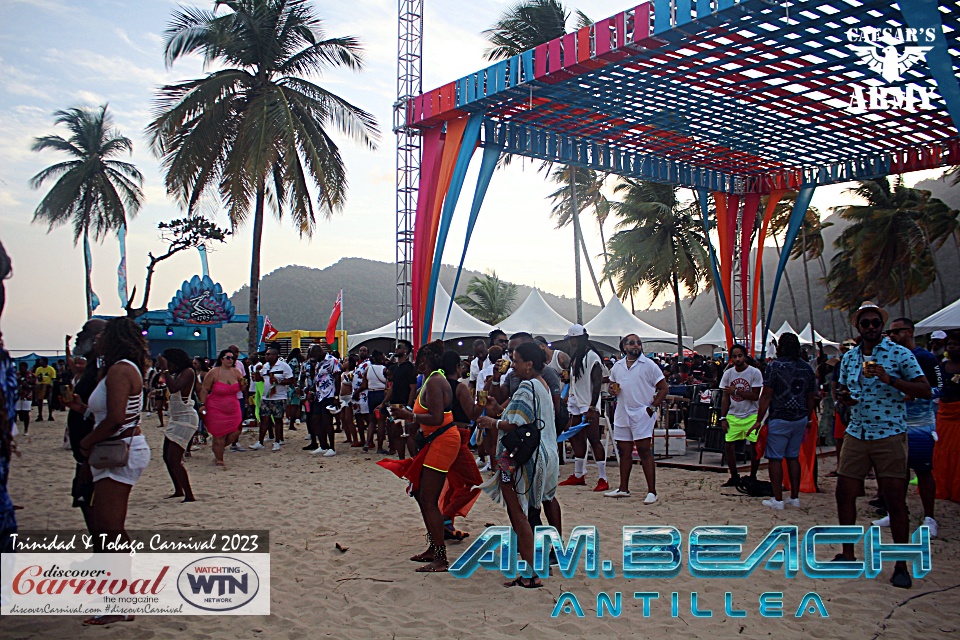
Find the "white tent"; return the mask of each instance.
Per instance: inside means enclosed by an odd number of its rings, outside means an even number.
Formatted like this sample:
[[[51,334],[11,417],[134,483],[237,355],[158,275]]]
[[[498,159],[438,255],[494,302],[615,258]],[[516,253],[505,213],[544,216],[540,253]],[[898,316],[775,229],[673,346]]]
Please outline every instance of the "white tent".
[[[761,352],[763,352],[764,345],[761,336],[763,332],[763,323],[761,322],[757,324],[755,331],[755,337],[754,350],[758,357]],[[771,354],[775,353],[776,349],[775,345],[777,337],[773,332],[768,330],[766,344],[766,354]]]
[[[939,330],[947,331],[953,329],[960,328],[960,299],[945,307],[916,324],[916,334],[927,334]]]
[[[700,338],[694,341],[694,346],[697,347],[702,345],[726,347],[726,335],[725,326],[722,321],[718,318],[708,332]]]
[[[509,335],[517,332],[526,331],[536,336],[541,335],[551,340],[565,337],[566,333],[572,323],[557,312],[546,302],[538,290],[534,288],[524,302],[507,318],[502,321],[499,325],[502,330]]]
[[[790,326],[788,322],[784,321],[780,328],[776,331],[774,333],[778,339],[782,334],[787,332],[797,334],[798,332]]]
[[[825,347],[828,346],[839,347],[838,343],[830,341],[817,332],[813,332],[813,339],[811,339],[811,331],[812,331],[810,323],[808,323],[798,335],[801,344],[810,345],[814,344],[817,342],[822,342]]]
[[[585,327],[591,339],[614,347],[618,346],[621,337],[628,334],[636,334],[645,342],[665,342],[675,344],[677,339],[676,335],[658,329],[644,322],[632,314],[621,302],[617,297],[613,296],[606,305]],[[684,341],[688,346],[691,342],[690,336],[683,336]]]
[[[450,318],[443,338],[448,339],[475,336],[487,336],[493,327],[475,318],[454,302],[450,314]],[[438,284],[434,305],[434,313],[432,329],[433,339],[441,338],[450,298],[442,286]],[[396,320],[377,329],[349,337],[351,344],[356,345],[368,340],[379,338],[394,338],[396,334]]]

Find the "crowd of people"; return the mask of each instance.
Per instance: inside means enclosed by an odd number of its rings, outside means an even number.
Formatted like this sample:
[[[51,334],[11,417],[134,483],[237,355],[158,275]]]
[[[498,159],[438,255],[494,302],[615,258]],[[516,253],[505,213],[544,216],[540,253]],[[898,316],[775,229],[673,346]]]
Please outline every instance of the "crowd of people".
[[[411,558],[422,572],[443,572],[449,567],[445,542],[469,536],[455,527],[482,494],[503,505],[517,537],[519,554],[532,567],[534,529],[545,521],[562,532],[561,497],[568,487],[587,486],[587,460],[592,453],[598,477],[593,490],[613,499],[630,499],[633,462],[639,460],[645,486],[643,504],[658,503],[653,433],[673,383],[717,389],[717,425],[723,430],[730,477],[724,487],[756,482],[761,458],[767,458],[770,493],[761,504],[775,510],[798,507],[806,470],[800,463],[801,447],[811,439],[836,440],[837,518],[842,525],[856,523],[856,498],[865,495],[864,480],[875,477],[879,491],[871,503],[883,512],[876,525],[889,527],[894,542],[907,543],[910,523],[905,499],[911,470],[916,474],[926,525],[936,537],[935,500],[960,501],[960,331],[933,334],[926,350],[917,346],[914,325],[907,317],[893,320],[877,306],[866,302],[851,317],[859,338],[843,343],[839,357],[805,353],[796,334],[784,333],[776,344],[776,358],[754,360],[747,348],[735,344],[724,358],[649,356],[637,334],[623,336],[617,354],[600,355],[583,325],[572,324],[565,339],[553,342],[523,331],[509,336],[499,329],[473,344],[473,356],[465,358],[435,340],[416,351],[403,339],[388,354],[362,346],[353,354],[341,355],[321,341],[285,354],[275,344],[245,358],[233,344],[211,361],[171,347],[151,359],[139,326],[129,318],[93,319],[83,325],[64,361],[14,368],[7,357],[2,362],[3,399],[8,415],[0,451],[0,521],[6,534],[16,528],[5,485],[10,457],[16,450],[14,417],[26,435],[32,412],[68,411],[65,442],[76,460],[72,497],[91,532],[125,536],[127,506],[133,487],[152,459],[142,431],[142,415],[156,412],[164,432],[162,457],[174,488],[169,498],[196,501],[183,459],[210,442],[215,467],[224,469],[227,455],[283,450],[289,438],[303,433],[302,455],[332,457],[355,448],[378,457],[378,464],[407,481],[407,491],[417,501],[426,531],[427,549]],[[617,488],[609,488],[604,428],[611,428],[620,463]],[[890,581],[897,587],[912,586],[905,563],[898,562]],[[504,585],[540,588],[541,577],[527,574]],[[750,477],[740,478],[736,448],[742,447],[750,462]],[[573,454],[573,472],[561,482],[566,439]],[[844,545],[835,561],[853,561],[853,545]],[[256,439],[245,447],[239,442],[244,430]],[[114,619],[100,616],[87,622],[102,625]]]

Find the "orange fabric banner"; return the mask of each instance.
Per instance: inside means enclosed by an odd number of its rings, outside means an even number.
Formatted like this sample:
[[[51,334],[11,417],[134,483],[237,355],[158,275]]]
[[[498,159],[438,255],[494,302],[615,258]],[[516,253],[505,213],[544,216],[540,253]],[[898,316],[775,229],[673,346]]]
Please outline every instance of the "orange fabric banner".
[[[455,120],[448,122],[444,142],[436,193],[431,202],[432,208],[428,222],[427,230],[429,234],[425,247],[425,257],[422,265],[421,282],[425,284],[430,282],[431,278],[433,253],[436,244],[443,201],[449,189],[453,172],[460,149],[464,130],[469,116],[465,116]],[[426,306],[428,295],[427,286],[421,286],[419,293],[421,298],[415,302],[416,308],[420,310],[421,317],[426,317],[427,313]]]

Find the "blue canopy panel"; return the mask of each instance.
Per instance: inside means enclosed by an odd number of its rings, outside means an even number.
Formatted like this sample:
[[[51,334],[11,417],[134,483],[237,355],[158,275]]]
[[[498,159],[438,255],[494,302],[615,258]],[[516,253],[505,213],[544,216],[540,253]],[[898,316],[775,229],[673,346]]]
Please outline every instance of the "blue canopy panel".
[[[778,186],[797,189],[802,184],[820,185],[960,163],[960,41],[960,3],[929,0],[900,0],[909,21],[892,0],[793,1],[788,8],[763,0],[653,0],[540,46],[410,100],[407,125],[425,129],[469,113],[485,112],[483,144],[503,144],[504,152],[696,188],[765,193]],[[888,81],[889,70],[880,63],[870,66],[848,37],[848,30],[883,28],[909,39],[908,29],[919,29],[922,46],[925,26],[936,20],[937,45],[899,66],[899,80]],[[860,95],[868,109],[854,111]],[[924,94],[931,108],[922,109]]]

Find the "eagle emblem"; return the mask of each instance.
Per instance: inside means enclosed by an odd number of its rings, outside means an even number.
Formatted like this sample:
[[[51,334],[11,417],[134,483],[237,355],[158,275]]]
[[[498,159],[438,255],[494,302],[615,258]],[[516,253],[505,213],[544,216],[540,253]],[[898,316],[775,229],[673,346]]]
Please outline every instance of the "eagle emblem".
[[[904,81],[902,74],[917,62],[923,59],[926,52],[932,49],[932,46],[904,46],[902,52],[900,48],[904,41],[896,37],[885,34],[876,40],[865,45],[848,45],[860,58],[862,63],[867,65],[870,69],[879,74],[890,84]]]

